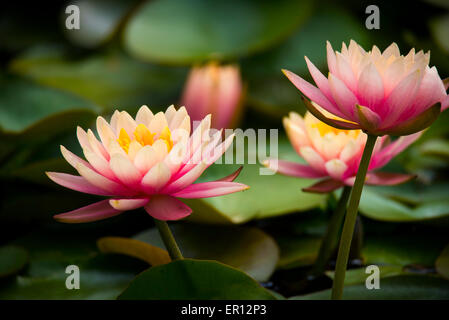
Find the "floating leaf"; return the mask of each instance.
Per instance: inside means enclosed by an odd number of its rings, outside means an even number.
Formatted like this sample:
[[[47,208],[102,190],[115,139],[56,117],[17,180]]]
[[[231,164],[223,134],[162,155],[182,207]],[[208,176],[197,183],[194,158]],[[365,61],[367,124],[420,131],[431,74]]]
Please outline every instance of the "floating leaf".
[[[272,238],[262,231],[256,228],[242,227],[231,227],[201,226],[189,224],[185,224],[171,226],[172,231],[177,241],[184,256],[190,258],[209,260],[216,260],[244,271],[258,281],[267,281],[274,271],[279,258],[279,250],[276,244]],[[135,235],[135,239],[137,239],[161,248],[165,247],[156,228]],[[232,233],[232,237],[228,236]]]
[[[271,293],[263,288],[254,280],[241,271],[214,261],[201,261],[189,259],[182,259],[161,266],[153,267],[137,276],[130,284],[128,288],[119,296],[119,299],[126,300],[130,299],[135,300],[153,299],[160,300],[230,299],[275,299]]]
[[[162,106],[166,107],[175,102],[172,97],[179,94],[187,70],[183,68],[164,67],[142,63],[132,59],[121,51],[111,50],[76,59],[70,59],[66,52],[60,48],[50,47],[36,47],[15,59],[10,66],[12,72],[31,78],[40,83],[74,93],[79,95],[109,109],[118,108],[133,111],[145,103],[154,109]]]
[[[366,186],[363,191],[359,209],[362,214],[368,217],[376,220],[396,222],[417,221],[433,219],[444,217],[449,215],[449,200],[442,200],[433,202],[425,203],[414,208],[411,208],[386,196],[376,192],[372,189]]]
[[[124,32],[124,42],[127,49],[134,55],[144,60],[165,63],[188,64],[213,59],[226,59],[235,58],[259,51],[271,46],[282,39],[295,29],[308,15],[310,11],[310,2],[285,0],[275,2],[267,1],[239,1],[235,0],[221,1],[195,0],[187,2],[180,0],[155,0],[144,3],[131,18]]]
[[[79,7],[80,15],[80,29],[65,29],[67,37],[74,43],[87,48],[94,48],[104,43],[112,38],[128,13],[135,7],[139,0],[128,1],[112,0],[99,0],[95,1],[79,0],[71,3]]]
[[[28,262],[28,254],[26,250],[20,247],[16,246],[2,246],[0,249],[0,278],[1,278],[13,275],[21,271]]]
[[[276,240],[280,247],[281,256],[278,265],[279,268],[287,269],[297,267],[312,265],[317,257],[319,249],[321,242],[321,237],[299,236],[285,236],[283,237],[277,237]]]
[[[360,285],[345,286],[342,299],[355,300],[424,300],[428,299],[433,300],[449,299],[449,282],[438,277],[409,275],[402,275],[386,278],[381,281],[379,290],[373,289],[369,291],[364,284]],[[331,294],[331,290],[327,290],[301,296],[292,297],[291,300],[325,300],[330,299]]]
[[[363,268],[351,269],[347,270],[344,283],[346,287],[348,285],[360,284],[365,283],[367,278],[371,273],[366,273],[366,269],[364,266]],[[378,266],[379,270],[379,276],[381,280],[381,284],[384,278],[400,275],[404,274],[403,268],[401,266],[397,266],[391,265],[393,266]],[[334,279],[335,271],[326,271],[326,275],[333,279]]]
[[[144,242],[138,240],[120,237],[105,237],[97,240],[97,245],[100,251],[104,253],[109,253],[122,254],[137,258],[146,262],[153,266],[169,263],[171,260],[166,250],[160,248]]]
[[[449,279],[449,245],[443,249],[443,250],[437,259],[435,263],[436,269],[438,273],[447,279]]]

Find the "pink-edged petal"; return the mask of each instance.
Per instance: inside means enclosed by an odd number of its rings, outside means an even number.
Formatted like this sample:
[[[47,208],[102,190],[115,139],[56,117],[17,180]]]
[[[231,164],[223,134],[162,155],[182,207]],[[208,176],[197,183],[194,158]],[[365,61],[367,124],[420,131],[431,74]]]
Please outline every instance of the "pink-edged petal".
[[[337,52],[336,55],[336,60],[338,72],[334,75],[338,75],[338,76],[346,86],[349,89],[353,92],[357,92],[357,80],[354,74],[353,70],[351,66],[343,55]]]
[[[178,220],[186,217],[192,213],[192,209],[185,204],[181,201],[171,196],[167,195],[155,195],[150,198],[150,200],[145,207],[144,207],[148,214],[154,218],[165,221],[170,220]]]
[[[316,118],[329,125],[338,129],[347,130],[351,130],[360,129],[360,127],[357,123],[344,121],[336,119],[333,119],[329,118],[322,113],[317,106],[317,105],[310,101],[302,95],[301,97],[305,105],[309,112],[313,114]]]
[[[449,106],[449,95],[448,95],[443,99],[442,104],[442,106],[441,111],[445,111]]]
[[[303,79],[297,75],[287,70],[282,70],[287,77],[301,92],[311,100],[329,112],[337,116],[342,114],[335,105],[333,105],[319,89]]]
[[[419,70],[417,70],[406,77],[395,87],[387,98],[385,102],[385,110],[379,111],[384,120],[384,125],[387,126],[393,124],[401,115],[406,109],[406,108],[412,104],[414,100],[418,90],[421,77]]]
[[[90,194],[106,196],[104,195],[111,195],[112,193],[104,190],[95,186],[90,183],[83,177],[64,173],[52,172],[46,172],[47,176],[53,181],[58,184],[64,187],[77,191]]]
[[[326,176],[326,173],[316,171],[316,170],[309,166],[289,161],[272,159],[264,160],[264,165],[274,171],[289,176],[307,178],[318,178]]]
[[[200,163],[195,166],[195,167],[163,188],[163,193],[173,193],[179,191],[183,189],[197,180],[208,166],[208,164],[204,162],[200,162]]]
[[[92,168],[91,164],[74,154],[63,146],[61,144],[60,149],[60,150],[64,158],[72,167],[76,168],[79,163],[80,163],[90,168]]]
[[[376,133],[376,131],[381,123],[381,119],[379,115],[377,113],[370,109],[366,107],[356,104],[357,111],[359,120],[359,122],[364,131],[372,133]]]
[[[220,196],[241,191],[249,189],[249,186],[240,183],[219,181],[214,181],[210,182],[199,183],[193,184],[178,192],[171,195],[176,197],[183,198],[206,198]]]
[[[144,206],[148,203],[149,199],[147,198],[136,198],[132,199],[110,199],[109,202],[110,206],[116,209],[116,210],[123,211],[133,210]]]
[[[54,217],[57,221],[65,223],[80,223],[91,222],[106,219],[118,215],[123,211],[117,210],[110,206],[109,200],[104,200],[69,212],[56,215]]]
[[[318,193],[328,193],[333,191],[345,185],[341,181],[337,180],[331,179],[326,179],[318,182],[306,188],[301,189],[305,192]]]
[[[383,172],[371,172],[367,174],[366,184],[371,185],[381,185],[390,186],[404,183],[409,181],[415,178],[416,176],[414,175]]]
[[[358,81],[358,88],[357,90],[360,101],[361,104],[371,109],[376,110],[376,107],[381,103],[384,98],[384,87],[382,79],[373,62],[366,67],[364,68],[362,72]]]
[[[423,130],[430,126],[437,118],[441,111],[441,103],[437,103],[425,111],[415,117],[403,122],[398,123],[386,128],[383,128],[379,130],[380,133],[385,134],[396,136],[403,136],[412,134]]]
[[[84,155],[89,162],[92,167],[98,172],[108,178],[112,180],[116,180],[116,176],[115,175],[110,168],[108,161],[105,160],[104,157],[100,156],[96,153],[89,149],[83,149],[83,151]]]
[[[334,103],[330,88],[328,80],[312,62],[306,57],[305,58],[306,62],[310,73],[316,84],[321,91],[331,103]],[[336,115],[340,117],[343,117],[343,115],[339,110],[335,109],[335,112],[339,112]]]
[[[80,175],[86,179],[90,183],[95,186],[108,192],[115,195],[132,195],[130,191],[120,184],[105,177],[93,170],[82,164],[78,164],[76,168]]]
[[[239,176],[239,175],[243,168],[243,166],[240,166],[237,170],[229,175],[215,181],[232,182]]]
[[[119,154],[113,154],[110,161],[110,166],[116,177],[127,186],[134,188],[141,182],[142,176],[140,172],[126,156]]]
[[[391,143],[382,148],[381,150],[373,154],[372,158],[370,163],[369,170],[377,169],[385,165],[393,158],[407,148],[411,144],[417,140],[424,132],[418,132],[411,135],[400,137]]]
[[[332,46],[328,40],[326,44],[327,54],[327,60],[329,72],[334,73],[334,74],[337,73],[337,67],[335,51],[333,50]]]
[[[359,102],[353,92],[347,87],[345,83],[336,76],[331,73],[329,75],[329,83],[332,95],[339,109],[346,117],[344,117],[352,121],[358,121],[357,115],[355,111],[356,104],[360,103]]]
[[[169,181],[171,177],[171,171],[164,163],[160,162],[150,169],[147,174],[143,178],[141,182],[142,187],[146,193],[151,194],[155,193],[164,187]]]
[[[348,167],[346,163],[339,159],[334,159],[327,161],[325,164],[326,171],[328,172],[329,176],[337,180],[341,180]]]
[[[300,154],[303,159],[316,171],[322,173],[326,173],[325,166],[325,162],[321,155],[314,149],[311,147],[304,147],[300,149]]]

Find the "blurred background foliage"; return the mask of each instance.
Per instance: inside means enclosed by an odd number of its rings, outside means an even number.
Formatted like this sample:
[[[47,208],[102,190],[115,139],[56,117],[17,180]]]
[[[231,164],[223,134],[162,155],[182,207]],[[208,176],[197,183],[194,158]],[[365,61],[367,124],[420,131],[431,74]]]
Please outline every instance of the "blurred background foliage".
[[[292,110],[305,112],[297,91],[279,70],[286,68],[310,80],[304,59],[306,54],[323,72],[327,72],[325,48],[326,39],[339,51],[342,41],[355,40],[367,49],[375,44],[382,49],[396,41],[404,53],[413,48],[431,50],[431,65],[436,65],[442,78],[449,77],[449,6],[446,0],[407,1],[406,9],[402,1],[335,1],[289,0],[274,1],[142,0],[81,0],[69,2],[3,3],[0,16],[0,178],[3,185],[0,204],[0,299],[115,299],[136,275],[156,262],[142,260],[141,247],[134,247],[124,237],[130,237],[147,243],[150,251],[163,246],[144,210],[130,212],[112,219],[84,225],[65,225],[54,222],[52,216],[92,202],[96,198],[64,189],[52,183],[43,173],[48,170],[74,172],[58,153],[60,143],[80,155],[75,133],[76,126],[91,127],[99,114],[108,118],[116,108],[133,113],[144,103],[157,111],[178,103],[190,67],[213,61],[239,64],[247,90],[240,128],[277,128],[283,133],[281,118]],[[188,258],[217,260],[242,271],[223,269],[221,265],[195,260],[166,267],[172,278],[160,278],[164,265],[151,268],[136,279],[121,298],[154,298],[157,292],[142,292],[142,281],[153,281],[155,286],[167,286],[167,297],[181,269],[205,274],[203,278],[193,277],[195,291],[188,297],[275,298],[289,297],[310,298],[327,297],[327,291],[304,296],[304,294],[330,288],[332,264],[324,277],[308,281],[307,274],[315,258],[337,195],[326,197],[301,192],[312,181],[281,176],[259,176],[260,164],[247,164],[238,180],[251,186],[247,192],[209,199],[188,201],[195,213],[186,221],[174,224],[174,232]],[[447,197],[449,190],[449,114],[445,112],[422,138],[388,166],[392,170],[416,173],[419,177],[413,182],[399,187],[367,187],[362,198],[358,246],[352,251],[353,267],[347,280],[349,297],[368,298],[449,298],[449,256],[449,201]],[[381,264],[387,290],[363,290],[365,264]],[[76,263],[81,269],[81,290],[66,290],[65,285],[65,266]],[[67,30],[65,9],[68,4],[78,4],[81,14],[81,30]],[[375,3],[380,9],[380,30],[367,30],[365,7]],[[201,179],[208,180],[228,174],[236,168],[232,165],[213,165]],[[280,136],[279,158],[299,160],[285,137]],[[213,273],[223,287],[220,292],[206,292],[208,273]],[[106,236],[122,237],[110,243],[105,237],[100,247],[95,243]],[[228,284],[238,277],[239,290]],[[262,283],[266,290],[256,284],[253,279]]]

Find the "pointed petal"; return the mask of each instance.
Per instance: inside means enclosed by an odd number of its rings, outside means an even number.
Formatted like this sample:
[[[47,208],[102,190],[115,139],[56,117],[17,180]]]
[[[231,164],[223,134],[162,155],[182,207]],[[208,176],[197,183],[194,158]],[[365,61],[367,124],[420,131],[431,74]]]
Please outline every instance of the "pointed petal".
[[[379,115],[377,113],[370,109],[366,107],[356,104],[358,115],[359,121],[363,130],[371,133],[375,133],[381,123],[381,119]]]
[[[342,116],[342,112],[326,98],[322,92],[316,87],[306,81],[297,75],[287,70],[282,70],[289,80],[300,90],[303,95],[307,96],[310,100],[314,102],[329,112],[333,114],[338,116]]]
[[[109,200],[104,200],[69,212],[56,215],[54,217],[57,221],[65,223],[80,223],[91,222],[101,220],[115,216],[123,212],[110,207]]]
[[[384,185],[388,186],[400,184],[407,182],[415,178],[416,177],[415,175],[405,174],[392,173],[386,172],[372,172],[367,174],[366,184],[371,185]]]
[[[160,162],[153,166],[143,178],[141,184],[145,191],[149,194],[155,193],[165,186],[169,181],[171,177],[171,171],[164,163]]]
[[[149,215],[156,219],[165,221],[168,220],[178,220],[183,218],[191,214],[192,209],[185,204],[179,200],[171,196],[167,195],[153,195],[145,208],[145,209]]]
[[[208,164],[204,162],[201,162],[198,164],[192,169],[166,186],[163,190],[164,193],[171,193],[179,191],[183,189],[197,180],[208,166]]]
[[[110,161],[110,166],[116,177],[123,183],[128,186],[133,187],[139,184],[142,178],[141,174],[128,158],[120,154],[113,154]]]
[[[178,192],[172,195],[181,198],[206,198],[219,196],[237,192],[249,189],[249,186],[240,183],[219,181],[214,181],[210,182],[199,183],[193,184]]]
[[[80,176],[77,176],[64,173],[52,172],[46,172],[47,176],[53,181],[58,184],[64,187],[77,191],[90,194],[99,195],[111,195],[111,192],[106,191],[95,186],[90,183],[84,178]]]
[[[239,175],[243,168],[243,166],[240,166],[236,171],[227,176],[217,180],[215,181],[231,182],[235,180]]]
[[[271,159],[264,161],[264,165],[274,171],[289,176],[307,178],[318,178],[326,176],[326,174],[317,171],[309,166],[293,162],[282,160]]]
[[[137,198],[133,199],[110,199],[109,202],[110,206],[117,210],[121,211],[125,211],[132,210],[145,206],[148,203],[149,199],[147,198]]]
[[[345,185],[340,181],[332,179],[326,179],[318,182],[311,186],[301,189],[305,192],[318,193],[328,193],[333,191]]]
[[[400,136],[409,135],[417,132],[423,130],[431,125],[437,118],[441,111],[441,103],[437,103],[417,116],[413,118],[399,124],[392,126],[392,127],[379,130],[381,132],[385,134],[396,136]]]
[[[90,168],[92,168],[91,164],[71,152],[63,146],[61,144],[60,149],[60,150],[64,158],[72,167],[76,168],[78,164],[79,163],[80,163]]]
[[[357,90],[359,98],[361,99],[360,103],[365,106],[373,110],[381,103],[384,97],[384,88],[382,79],[373,62],[366,67],[364,68],[359,78],[358,82],[358,86]]]
[[[138,111],[136,117],[136,123],[139,124],[143,124],[147,127],[149,126],[152,119],[154,115],[153,114],[151,110],[145,105],[143,105]]]
[[[301,96],[302,99],[309,112],[313,114],[316,118],[329,125],[335,128],[345,130],[349,130],[360,129],[360,126],[356,123],[343,121],[326,117],[317,107],[314,103],[310,101],[303,96]]]
[[[343,176],[343,175],[348,168],[348,167],[345,162],[339,159],[334,159],[327,161],[325,164],[326,171],[328,172],[331,177],[337,180],[341,180]]]
[[[345,118],[353,121],[357,121],[357,115],[356,117],[355,107],[357,103],[359,103],[356,97],[352,91],[348,88],[344,82],[330,72],[329,77],[329,83],[333,98],[337,105],[339,110],[346,116]]]

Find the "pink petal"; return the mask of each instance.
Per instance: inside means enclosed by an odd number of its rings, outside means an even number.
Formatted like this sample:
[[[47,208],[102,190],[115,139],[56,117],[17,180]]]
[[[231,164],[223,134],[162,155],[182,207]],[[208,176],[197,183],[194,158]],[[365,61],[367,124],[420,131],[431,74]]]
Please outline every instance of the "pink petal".
[[[293,162],[282,160],[266,160],[263,164],[272,170],[288,176],[307,178],[318,178],[326,176],[323,172],[319,172],[309,166]]]
[[[369,109],[376,110],[377,106],[380,105],[384,98],[384,88],[382,79],[379,73],[373,63],[371,63],[366,67],[364,68],[359,78],[357,91],[358,95],[361,105],[368,107]]]
[[[340,111],[345,114],[348,119],[352,121],[357,122],[358,118],[355,112],[355,105],[359,103],[356,97],[350,89],[346,86],[344,82],[330,72],[329,77],[329,82],[332,94],[333,97]]]
[[[415,71],[403,79],[393,90],[387,98],[385,102],[385,106],[384,110],[379,110],[380,115],[384,120],[383,126],[387,126],[395,122],[401,115],[406,108],[412,104],[417,92],[419,82],[421,78],[419,72],[420,71]]]
[[[404,150],[421,136],[423,132],[418,132],[412,135],[404,136],[400,137],[391,143],[374,154],[373,155],[370,163],[369,170],[377,169],[385,165],[393,158]]]
[[[415,175],[403,174],[383,172],[372,172],[367,174],[366,184],[371,185],[384,185],[388,186],[400,184],[407,182],[416,177]]]
[[[356,92],[357,86],[357,81],[351,66],[343,55],[337,52],[336,56],[336,60],[338,72],[337,73],[338,77],[346,86],[349,89],[353,92]]]
[[[442,102],[442,111],[446,110],[449,106],[449,95],[445,97]]]
[[[210,182],[199,183],[193,184],[178,192],[172,195],[176,197],[183,198],[204,198],[220,196],[245,190],[249,188],[247,185],[239,183],[231,182],[214,181]]]
[[[109,200],[103,200],[96,203],[74,210],[69,212],[56,215],[54,217],[57,221],[67,223],[80,223],[91,222],[101,220],[115,216],[123,212],[110,207]]]
[[[208,166],[205,162],[201,162],[198,164],[192,169],[163,188],[162,192],[164,193],[168,193],[170,194],[179,191],[183,189],[197,180]]]
[[[78,164],[77,169],[80,175],[85,178],[88,182],[97,187],[105,190],[115,195],[125,195],[123,196],[133,195],[130,191],[120,184],[105,177],[93,170],[81,164]]]
[[[92,168],[91,164],[74,154],[63,146],[61,144],[60,149],[60,150],[64,158],[70,165],[76,169],[77,165],[80,163],[90,168]]]
[[[133,210],[144,206],[148,203],[149,199],[147,198],[137,198],[133,199],[110,199],[109,202],[110,206],[116,209],[116,210],[123,211]]]
[[[161,162],[152,167],[148,172],[143,178],[141,182],[143,188],[146,193],[151,194],[155,193],[165,186],[169,181],[171,177],[171,172],[169,168],[165,164]]]
[[[331,42],[327,41],[326,50],[327,48],[327,60],[329,72],[332,73],[336,74],[337,73],[337,69],[336,56],[331,44],[329,43]]]
[[[239,175],[243,168],[243,166],[240,166],[236,171],[227,176],[217,180],[217,181],[230,182],[234,181]]]
[[[64,187],[77,191],[90,194],[99,195],[111,195],[111,193],[95,186],[90,183],[83,177],[64,173],[52,172],[46,172],[47,176],[53,181],[58,184]]]
[[[329,101],[320,90],[297,75],[287,70],[282,70],[288,78],[301,92],[311,100],[329,112],[335,115],[341,115],[340,110]]]
[[[381,124],[381,119],[379,115],[377,113],[370,109],[366,107],[356,104],[358,114],[359,122],[364,130],[373,133],[375,133],[378,128]]]
[[[171,196],[167,195],[153,195],[147,205],[144,207],[148,214],[157,219],[166,221],[167,220],[178,220],[183,218],[191,214],[192,209],[185,204],[179,200]]]
[[[329,178],[329,179],[322,180],[318,182],[311,186],[301,189],[305,192],[318,193],[328,193],[333,191],[343,186],[344,184],[340,181]]]
[[[128,157],[117,153],[118,154],[113,154],[110,160],[110,166],[113,172],[118,179],[126,185],[134,188],[139,185],[142,178],[142,174],[140,172],[133,164]]]

